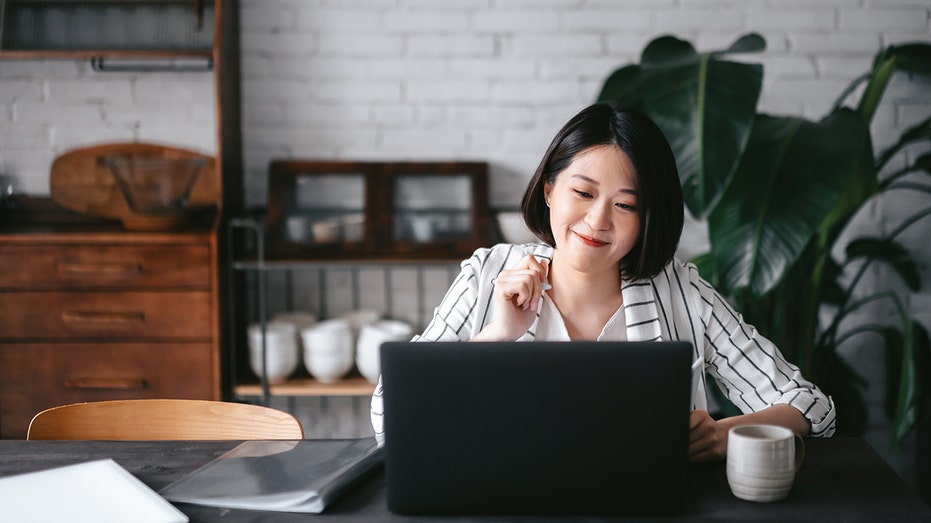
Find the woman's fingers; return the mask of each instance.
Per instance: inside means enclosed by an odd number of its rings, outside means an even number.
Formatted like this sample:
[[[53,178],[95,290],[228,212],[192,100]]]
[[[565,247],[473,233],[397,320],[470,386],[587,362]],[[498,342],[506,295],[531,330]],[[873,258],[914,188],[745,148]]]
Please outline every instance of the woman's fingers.
[[[495,284],[498,290],[517,307],[523,310],[531,309],[536,310],[542,293],[542,284],[546,280],[547,270],[547,265],[539,261],[531,255],[527,255],[515,268],[502,271],[495,280]]]

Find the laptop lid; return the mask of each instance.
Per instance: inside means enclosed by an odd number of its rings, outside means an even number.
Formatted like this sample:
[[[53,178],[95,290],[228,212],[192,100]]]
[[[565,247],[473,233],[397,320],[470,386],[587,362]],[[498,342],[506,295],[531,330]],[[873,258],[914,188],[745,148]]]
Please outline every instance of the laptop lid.
[[[677,512],[683,498],[687,463],[691,345],[684,342],[389,342],[381,346],[385,425],[385,467],[388,507],[394,512],[414,514],[656,514]]]

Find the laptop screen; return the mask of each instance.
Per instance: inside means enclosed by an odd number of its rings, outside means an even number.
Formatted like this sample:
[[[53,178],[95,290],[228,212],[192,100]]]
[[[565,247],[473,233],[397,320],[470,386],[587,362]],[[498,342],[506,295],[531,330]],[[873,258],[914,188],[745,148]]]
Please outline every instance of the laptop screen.
[[[682,497],[687,467],[691,345],[683,342],[393,342],[382,345],[381,358],[385,416],[385,466],[389,509],[399,513],[467,514],[645,514],[676,512]]]

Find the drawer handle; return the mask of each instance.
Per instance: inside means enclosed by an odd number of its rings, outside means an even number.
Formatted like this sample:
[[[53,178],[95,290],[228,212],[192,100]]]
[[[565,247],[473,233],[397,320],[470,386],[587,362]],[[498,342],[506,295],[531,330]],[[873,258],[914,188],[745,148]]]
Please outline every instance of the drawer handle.
[[[147,384],[144,378],[139,377],[131,378],[105,378],[83,377],[67,378],[64,382],[65,387],[71,389],[95,389],[118,390],[134,390],[147,388]]]
[[[98,311],[65,311],[62,315],[64,321],[68,323],[77,324],[91,324],[100,325],[105,324],[114,325],[145,324],[145,314],[142,312],[120,312]]]
[[[88,276],[92,275],[109,276],[126,276],[142,273],[142,264],[137,262],[86,262],[64,261],[59,264],[59,273],[68,276]]]

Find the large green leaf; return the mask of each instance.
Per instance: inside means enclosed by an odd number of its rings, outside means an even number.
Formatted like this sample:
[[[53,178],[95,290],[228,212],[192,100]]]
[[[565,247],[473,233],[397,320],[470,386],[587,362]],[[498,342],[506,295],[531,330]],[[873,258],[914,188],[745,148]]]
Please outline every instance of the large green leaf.
[[[669,141],[677,161],[685,202],[694,216],[704,219],[717,203],[733,177],[749,137],[762,84],[762,65],[724,61],[721,56],[727,53],[758,51],[766,45],[758,35],[747,35],[725,50],[699,53],[687,42],[669,36],[656,39],[647,46],[642,55],[640,75],[642,100],[646,110],[662,130]]]
[[[910,73],[927,74],[931,73],[931,44],[920,42],[896,46],[889,46],[876,56],[867,85],[860,100],[858,111],[867,122],[871,122],[876,109],[880,102],[891,76],[897,71]]]
[[[794,117],[758,116],[736,176],[719,204],[709,217],[709,230],[713,256],[726,294],[748,288],[756,295],[761,295],[774,287],[812,239],[838,200],[854,171],[867,135],[863,121],[852,111],[843,109],[816,123]]]

